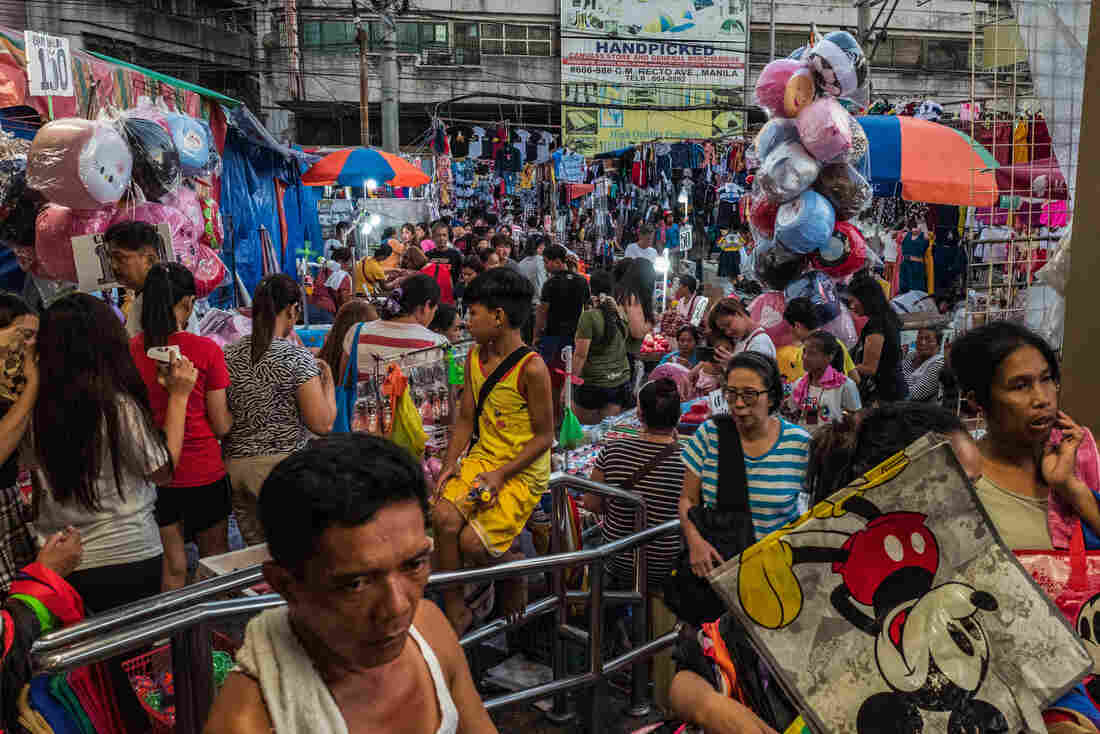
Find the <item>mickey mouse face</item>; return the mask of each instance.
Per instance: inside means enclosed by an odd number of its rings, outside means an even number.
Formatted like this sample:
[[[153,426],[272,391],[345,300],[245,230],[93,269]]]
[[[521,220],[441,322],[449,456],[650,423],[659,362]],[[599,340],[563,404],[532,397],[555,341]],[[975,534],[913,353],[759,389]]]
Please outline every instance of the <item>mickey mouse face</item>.
[[[112,128],[100,124],[85,144],[79,156],[79,177],[89,195],[102,204],[114,203],[120,199],[130,182],[133,162],[131,153],[122,137]]]
[[[1100,594],[1097,594],[1083,604],[1077,615],[1075,625],[1077,632],[1095,661],[1100,662]]]

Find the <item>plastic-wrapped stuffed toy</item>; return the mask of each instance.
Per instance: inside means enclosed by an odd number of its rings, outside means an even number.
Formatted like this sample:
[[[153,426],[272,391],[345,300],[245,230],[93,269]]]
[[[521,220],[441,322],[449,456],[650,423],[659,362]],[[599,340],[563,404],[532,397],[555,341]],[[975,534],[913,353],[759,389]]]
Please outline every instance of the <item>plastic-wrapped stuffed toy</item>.
[[[873,191],[869,183],[851,164],[844,162],[837,162],[823,167],[820,175],[814,185],[814,189],[827,198],[834,208],[837,221],[843,221],[851,219],[871,205],[873,198]]]
[[[832,206],[824,196],[811,189],[804,192],[794,199],[780,206],[775,219],[775,238],[794,253],[809,254],[826,244],[835,224],[835,214]]]
[[[218,202],[212,198],[205,198],[200,200],[204,222],[203,231],[200,236],[200,243],[214,249],[220,249],[224,239],[224,230]]]
[[[757,103],[773,116],[794,118],[814,99],[814,82],[812,74],[804,62],[791,59],[778,59],[766,65],[757,80],[755,91]]]
[[[148,201],[155,201],[176,190],[182,181],[179,154],[171,136],[161,125],[146,119],[132,117],[123,119],[122,127],[133,153],[133,181],[142,191]]]
[[[130,183],[134,161],[127,143],[113,127],[107,124],[75,118],[66,118],[48,123],[39,129],[32,144],[27,163],[27,186],[39,192],[53,203],[75,209],[93,209],[118,202]]]
[[[804,256],[789,250],[778,243],[758,243],[754,255],[754,265],[757,278],[768,287],[774,290],[782,290],[802,272],[806,262]]]
[[[831,279],[822,272],[814,270],[807,272],[799,278],[789,284],[784,290],[784,294],[788,302],[796,298],[807,297],[811,302],[815,315],[820,323],[824,324],[832,321],[840,315],[840,304],[835,285]]]
[[[794,120],[782,118],[773,118],[764,125],[754,140],[756,156],[762,163],[778,145],[788,142],[799,142],[799,136],[797,124]]]
[[[836,280],[844,279],[863,268],[867,261],[867,251],[865,239],[861,231],[854,225],[849,222],[837,222],[834,232],[829,241],[813,258],[813,266]]]
[[[799,142],[787,142],[779,145],[767,156],[756,175],[756,180],[764,193],[775,202],[782,203],[792,200],[811,187],[821,171],[821,165]]]
[[[835,97],[850,97],[866,84],[868,71],[868,63],[862,49],[854,36],[846,31],[835,31],[827,34],[815,44],[805,57],[814,74],[816,86],[826,94]]]
[[[816,159],[825,164],[846,158],[852,146],[852,132],[850,122],[851,117],[836,100],[830,97],[821,97],[801,112],[796,120],[801,143]]]

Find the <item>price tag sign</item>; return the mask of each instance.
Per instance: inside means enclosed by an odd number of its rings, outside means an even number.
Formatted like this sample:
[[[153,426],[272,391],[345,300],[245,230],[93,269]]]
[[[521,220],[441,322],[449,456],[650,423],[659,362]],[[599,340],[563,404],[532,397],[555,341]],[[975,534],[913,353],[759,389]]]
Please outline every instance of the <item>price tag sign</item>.
[[[52,36],[28,30],[24,32],[27,72],[31,96],[74,96],[74,89],[69,42],[68,38]]]
[[[728,405],[724,396],[721,388],[713,391],[707,395],[707,404],[710,411],[711,415],[724,414],[728,414],[729,410]]]
[[[685,253],[691,250],[693,241],[693,234],[692,225],[682,225],[679,231],[679,250],[681,253]]]

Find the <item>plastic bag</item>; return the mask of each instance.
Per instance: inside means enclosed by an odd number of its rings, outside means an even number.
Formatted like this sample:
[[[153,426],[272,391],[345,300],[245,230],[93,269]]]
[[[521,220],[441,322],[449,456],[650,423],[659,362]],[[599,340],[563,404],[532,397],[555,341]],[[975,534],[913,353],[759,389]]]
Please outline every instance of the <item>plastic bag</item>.
[[[758,244],[753,254],[755,272],[758,279],[766,286],[774,290],[782,290],[800,275],[806,262],[804,256],[789,250],[778,243],[767,242]]]
[[[749,305],[749,312],[752,317],[769,336],[778,349],[785,347],[793,342],[794,336],[790,326],[783,317],[786,305],[786,299],[781,291],[771,290],[765,292],[753,299]]]
[[[868,63],[861,46],[852,34],[846,31],[835,31],[827,34],[817,42],[805,57],[814,75],[815,84],[819,90],[833,97],[852,97],[862,88],[866,86],[868,74]]]
[[[111,125],[75,118],[66,118],[47,123],[36,134],[27,163],[27,186],[39,192],[53,203],[75,209],[93,209],[118,202],[130,183],[134,162],[130,150],[122,136]]]
[[[179,187],[176,191],[166,194],[159,203],[177,210],[185,217],[188,227],[180,234],[190,240],[199,241],[204,231],[205,223],[202,205],[196,193],[185,185]]]
[[[776,215],[775,228],[775,239],[793,252],[804,254],[812,253],[826,244],[834,228],[835,222],[835,214],[832,206],[826,198],[814,190],[810,189],[801,193],[798,197],[780,206]]]
[[[858,339],[858,333],[855,327],[855,324],[850,312],[842,301],[839,305],[840,310],[840,314],[831,321],[825,324],[822,328],[826,331],[832,334],[845,344],[846,347],[850,349],[854,347]]]
[[[170,113],[164,116],[168,131],[178,152],[182,176],[189,177],[206,175],[212,164],[210,153],[212,146],[210,127],[201,125],[199,120],[185,115]]]
[[[33,272],[43,277],[71,282],[78,282],[71,240],[71,230],[73,225],[72,210],[56,204],[49,204],[42,209],[37,217],[35,254],[36,266]]]
[[[761,129],[754,140],[755,150],[758,159],[762,161],[781,144],[787,142],[799,142],[799,135],[796,120],[782,118],[774,118],[766,123]]]
[[[815,254],[812,262],[813,266],[836,280],[844,279],[863,268],[866,263],[867,251],[865,239],[861,231],[850,222],[838,222],[828,244]]]
[[[1056,252],[1049,259],[1036,273],[1038,280],[1052,287],[1058,294],[1064,298],[1066,285],[1068,281],[1070,262],[1070,248],[1072,229],[1070,226],[1065,232],[1059,241]]]
[[[399,366],[392,364],[382,386],[382,393],[389,398],[393,407],[393,421],[391,433],[388,437],[395,444],[405,449],[418,461],[422,459],[427,440],[420,414],[411,397],[407,379]]]
[[[804,62],[792,59],[778,59],[767,64],[758,77],[755,88],[756,102],[773,116],[794,118],[801,110],[814,99],[814,80],[810,70]]]
[[[820,175],[814,185],[813,189],[826,197],[834,208],[836,219],[842,221],[852,219],[873,204],[873,190],[869,183],[849,162],[836,162],[823,167]]]
[[[168,132],[157,123],[149,120],[135,117],[123,117],[122,128],[133,154],[133,180],[148,200],[158,201],[167,194],[176,190],[182,181],[179,154]]]
[[[803,146],[819,161],[824,164],[846,158],[852,147],[852,129],[849,121],[851,117],[835,99],[830,97],[821,97],[799,113],[797,120],[797,129]]]
[[[764,161],[756,175],[755,181],[759,182],[760,188],[767,196],[777,203],[784,203],[793,199],[811,187],[820,174],[821,165],[799,142],[788,142],[778,145]]]
[[[748,219],[754,234],[759,233],[767,240],[774,239],[775,235],[776,218],[779,205],[761,193],[750,194],[748,206]]]
[[[833,282],[824,272],[812,270],[790,283],[784,290],[784,295],[788,302],[796,298],[803,297],[810,299],[817,321],[823,324],[831,322],[840,315],[840,302]]]

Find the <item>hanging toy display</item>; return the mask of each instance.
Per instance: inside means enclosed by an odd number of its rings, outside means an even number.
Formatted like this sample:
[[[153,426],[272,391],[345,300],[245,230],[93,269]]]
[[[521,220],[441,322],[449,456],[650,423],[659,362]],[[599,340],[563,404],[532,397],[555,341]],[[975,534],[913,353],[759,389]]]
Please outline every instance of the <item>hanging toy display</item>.
[[[867,259],[866,241],[859,229],[849,222],[838,222],[834,232],[826,246],[813,256],[813,266],[836,280],[843,280],[863,268]]]
[[[214,198],[208,197],[200,200],[203,219],[203,230],[199,242],[213,249],[220,249],[224,240],[224,231],[219,204]]]
[[[813,73],[815,84],[819,91],[833,97],[849,97],[866,84],[868,71],[867,60],[857,40],[848,31],[834,31],[827,34],[815,44],[806,56],[808,64]]]
[[[776,217],[780,206],[764,195],[750,195],[748,206],[748,219],[754,232],[759,232],[766,239],[771,240],[775,238]]]
[[[774,290],[782,290],[793,280],[801,274],[806,262],[804,256],[789,250],[777,242],[773,243],[758,243],[754,255],[754,265],[757,278],[768,287]]]
[[[849,163],[837,162],[824,167],[814,186],[815,190],[827,198],[833,207],[838,221],[850,220],[872,205],[873,190],[865,178]]]
[[[792,251],[801,254],[809,254],[826,244],[835,224],[835,216],[832,206],[826,198],[812,189],[804,192],[794,199],[780,206],[776,215],[775,226],[775,239]]]
[[[760,162],[766,159],[779,145],[789,142],[798,142],[799,136],[796,120],[781,118],[773,118],[764,125],[754,140],[755,154]]]
[[[74,118],[65,118],[47,123],[36,133],[27,161],[26,186],[40,193],[52,203],[75,209],[93,209],[118,202],[130,184],[134,160],[129,147],[121,135],[109,124]]]
[[[122,128],[133,153],[133,181],[141,190],[147,201],[158,201],[167,194],[176,190],[182,181],[179,154],[171,137],[162,126],[150,120],[133,117],[123,117]]]
[[[818,322],[823,324],[830,322],[839,316],[841,307],[834,282],[824,273],[817,271],[809,271],[789,284],[784,290],[784,295],[788,303],[795,298],[807,298],[811,303],[813,310]]]
[[[823,97],[818,99],[802,111],[797,118],[797,128],[803,147],[819,161],[826,164],[846,157],[852,145],[851,117],[834,98]]]
[[[181,171],[184,177],[202,176],[209,172],[212,163],[210,154],[212,146],[210,129],[195,118],[175,113],[167,113],[163,115],[165,124],[178,154]]]
[[[792,200],[804,191],[810,188],[820,173],[821,165],[800,143],[791,141],[778,145],[765,159],[756,175],[756,180],[765,194],[778,204]]]

